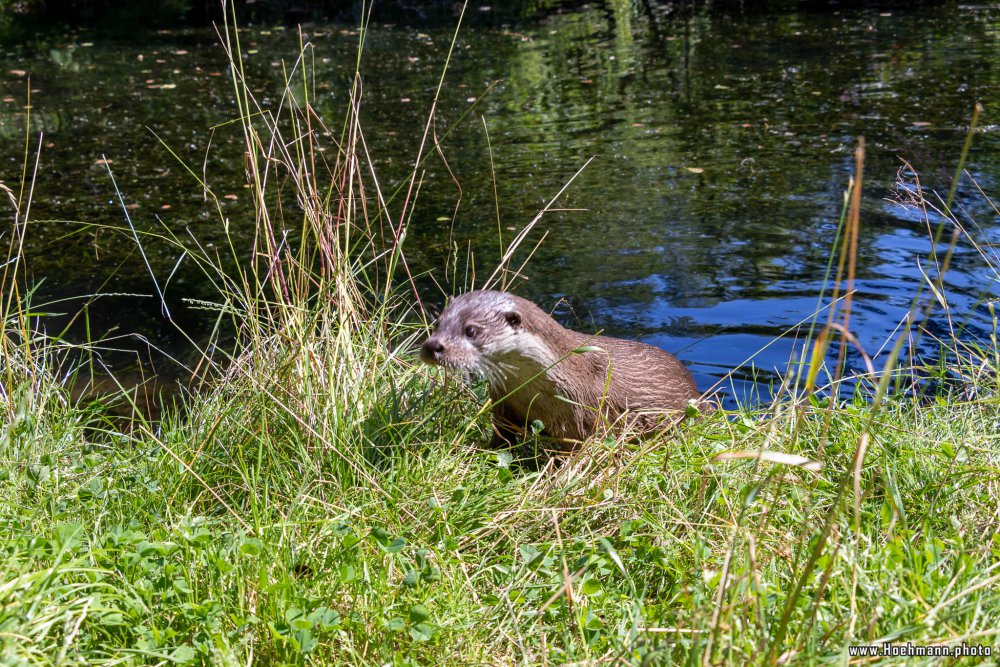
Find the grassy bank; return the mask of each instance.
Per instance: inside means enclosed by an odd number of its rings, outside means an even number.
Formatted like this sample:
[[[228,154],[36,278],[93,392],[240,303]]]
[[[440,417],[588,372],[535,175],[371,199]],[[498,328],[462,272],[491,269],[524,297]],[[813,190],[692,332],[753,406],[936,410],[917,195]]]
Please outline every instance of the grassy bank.
[[[139,662],[378,664],[626,664],[814,662],[845,658],[846,646],[866,643],[995,645],[1000,619],[997,520],[997,440],[1000,418],[995,399],[887,403],[876,418],[865,402],[779,415],[763,410],[736,415],[717,413],[663,440],[625,446],[596,443],[563,466],[528,471],[479,446],[488,439],[480,421],[467,428],[475,403],[432,386],[425,376],[369,340],[350,358],[330,340],[306,350],[290,345],[248,361],[230,382],[194,400],[185,417],[125,434],[71,404],[57,380],[42,373],[13,387],[0,441],[3,551],[0,555],[0,640],[4,664]],[[712,459],[725,450],[799,453],[824,464],[818,473],[776,463]],[[865,430],[871,435],[861,472],[859,514],[851,503],[854,453]],[[782,623],[787,627],[780,645],[773,644]]]
[[[71,396],[65,381],[77,359],[41,333],[18,291],[18,263],[4,265],[0,463],[0,660],[5,664],[328,664],[332,665],[773,664],[875,661],[848,657],[848,647],[886,642],[1000,647],[1000,568],[998,454],[1000,365],[995,337],[978,347],[951,341],[963,362],[951,369],[950,393],[916,399],[885,393],[894,369],[863,382],[854,400],[829,402],[807,395],[824,358],[803,367],[803,387],[771,405],[714,413],[644,443],[593,442],[564,464],[524,465],[486,447],[489,427],[476,391],[417,365],[412,350],[426,329],[402,248],[425,156],[434,152],[429,124],[411,180],[389,192],[375,178],[358,118],[359,90],[342,123],[330,128],[312,112],[310,78],[293,62],[281,106],[261,110],[243,79],[238,43],[229,31],[235,95],[246,139],[245,162],[258,216],[250,249],[231,236],[225,262],[184,240],[158,233],[188,253],[220,288],[216,311],[236,337],[201,343],[196,375],[203,388],[154,424],[139,415],[122,422]],[[850,284],[859,205],[847,208],[838,283]],[[16,260],[28,210],[15,195],[12,258]],[[834,323],[849,329],[849,304]]]

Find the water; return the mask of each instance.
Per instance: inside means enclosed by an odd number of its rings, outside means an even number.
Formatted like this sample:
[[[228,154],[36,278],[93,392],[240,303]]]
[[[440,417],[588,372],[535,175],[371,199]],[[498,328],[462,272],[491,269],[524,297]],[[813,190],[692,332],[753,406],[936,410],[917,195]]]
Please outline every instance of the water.
[[[914,165],[927,191],[947,192],[976,101],[987,107],[966,168],[984,192],[996,195],[999,152],[995,76],[1000,59],[1000,9],[990,4],[812,13],[677,16],[654,6],[611,1],[508,25],[477,9],[460,36],[437,118],[448,165],[431,158],[407,243],[416,269],[442,267],[452,242],[475,251],[478,276],[488,275],[498,258],[497,207],[505,241],[536,214],[589,158],[593,158],[532,236],[548,233],[517,292],[555,310],[565,325],[645,340],[675,353],[690,365],[702,390],[752,356],[758,373],[744,367],[722,386],[730,400],[759,392],[801,347],[802,335],[789,334],[816,309],[859,136],[867,138],[864,199],[852,329],[869,355],[876,354],[909,310],[931,245],[923,217],[893,201],[902,159]],[[19,180],[24,149],[27,78],[31,73],[31,147],[43,136],[27,255],[28,271],[48,299],[104,292],[89,308],[92,330],[140,331],[156,345],[175,351],[184,346],[163,315],[130,233],[97,228],[126,222],[102,157],[107,157],[136,227],[194,234],[206,245],[222,241],[220,227],[197,182],[160,143],[160,139],[216,189],[235,229],[252,227],[239,143],[225,56],[210,30],[158,34],[139,43],[98,41],[72,34],[5,49],[0,114],[4,183],[13,187]],[[378,25],[369,34],[365,59],[363,121],[383,188],[407,177],[450,40],[451,28]],[[357,34],[345,26],[310,26],[305,33],[315,45],[319,113],[339,122],[353,66]],[[968,320],[971,339],[988,331],[985,301],[997,295],[996,277],[964,238],[945,282],[956,321]],[[166,291],[174,318],[193,331],[204,326],[203,315],[181,302],[181,297],[212,298],[212,287],[170,245],[150,240],[145,250]],[[296,57],[295,32],[257,29],[244,34],[249,69],[263,101],[274,104],[281,80],[280,61]],[[969,232],[982,245],[1000,237],[997,212],[967,179],[957,195]],[[453,237],[449,231],[457,194],[449,169],[462,185]],[[948,330],[940,312],[930,326],[936,334]],[[49,309],[70,312],[80,306],[73,300]],[[932,355],[938,348],[926,336],[921,351]],[[442,300],[426,282],[429,301]]]

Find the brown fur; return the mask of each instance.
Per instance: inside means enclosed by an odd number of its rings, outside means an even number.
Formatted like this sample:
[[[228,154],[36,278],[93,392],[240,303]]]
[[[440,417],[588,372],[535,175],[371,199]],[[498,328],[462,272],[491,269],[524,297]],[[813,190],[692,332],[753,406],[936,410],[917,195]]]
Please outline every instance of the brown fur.
[[[690,372],[675,357],[658,348],[640,342],[579,333],[565,328],[532,302],[504,292],[475,291],[453,298],[438,320],[434,333],[422,344],[421,357],[427,363],[483,375],[488,381],[490,398],[495,402],[493,410],[494,425],[505,440],[509,425],[526,432],[534,420],[542,421],[545,434],[562,442],[561,449],[570,449],[576,442],[592,435],[602,426],[614,424],[627,414],[624,427],[644,431],[678,420],[690,401],[700,397]]]

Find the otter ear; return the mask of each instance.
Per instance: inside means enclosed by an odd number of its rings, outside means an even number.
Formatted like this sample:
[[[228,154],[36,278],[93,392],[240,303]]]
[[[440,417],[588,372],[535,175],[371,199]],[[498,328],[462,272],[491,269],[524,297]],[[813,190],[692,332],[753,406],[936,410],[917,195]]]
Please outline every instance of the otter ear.
[[[519,328],[521,324],[522,320],[520,315],[516,312],[511,311],[505,314],[505,320],[511,327],[515,328]]]

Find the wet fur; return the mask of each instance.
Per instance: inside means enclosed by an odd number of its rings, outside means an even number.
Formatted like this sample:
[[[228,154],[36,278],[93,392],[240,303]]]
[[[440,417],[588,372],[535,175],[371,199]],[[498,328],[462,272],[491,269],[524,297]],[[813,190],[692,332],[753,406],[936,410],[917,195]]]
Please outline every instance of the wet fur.
[[[533,302],[504,292],[476,291],[455,297],[443,312],[432,335],[422,345],[421,356],[428,363],[481,375],[487,379],[493,410],[494,424],[503,439],[510,441],[512,432],[528,430],[535,419],[542,421],[545,434],[562,442],[561,449],[571,449],[575,442],[593,435],[599,427],[614,425],[626,414],[625,428],[646,431],[675,421],[699,394],[689,371],[672,354],[640,342],[580,333],[564,328]],[[584,347],[597,349],[574,353]]]

